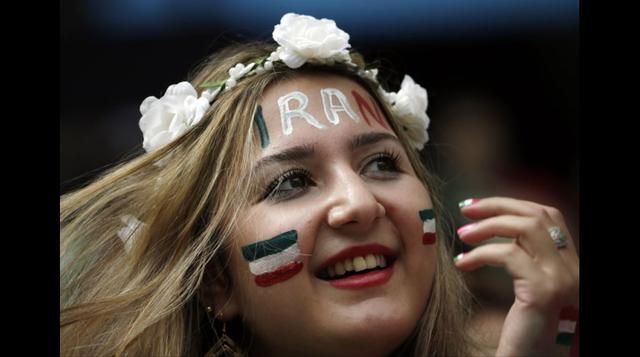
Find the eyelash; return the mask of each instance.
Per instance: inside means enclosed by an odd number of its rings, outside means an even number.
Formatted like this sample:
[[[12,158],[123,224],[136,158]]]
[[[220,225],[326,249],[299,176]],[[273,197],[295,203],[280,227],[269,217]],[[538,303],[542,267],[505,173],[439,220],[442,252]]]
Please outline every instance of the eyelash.
[[[262,196],[261,200],[269,199],[277,202],[283,200],[282,197],[286,194],[278,193],[282,191],[276,191],[277,188],[289,179],[296,177],[304,177],[306,181],[311,181],[310,178],[311,174],[308,170],[300,168],[294,168],[285,171],[281,173],[263,190],[264,194]]]
[[[393,171],[396,172],[400,172],[399,165],[399,154],[388,149],[386,149],[382,152],[374,155],[370,158],[365,166],[366,167],[372,163],[376,160],[381,159],[389,159],[391,162],[393,166]]]
[[[271,200],[277,202],[288,200],[296,197],[300,192],[289,195],[285,192],[276,190],[284,183],[291,178],[303,177],[307,184],[312,183],[310,171],[302,168],[293,168],[284,171],[277,175],[277,178],[272,181],[263,189],[260,201],[267,200]],[[401,171],[398,166],[400,155],[386,148],[383,152],[377,153],[370,157],[367,162],[363,167],[363,169],[380,159],[387,159],[391,161],[392,166],[391,170],[384,170],[388,174],[384,174],[384,177],[376,177],[379,179],[391,179],[397,176]],[[308,186],[299,190],[306,191]]]

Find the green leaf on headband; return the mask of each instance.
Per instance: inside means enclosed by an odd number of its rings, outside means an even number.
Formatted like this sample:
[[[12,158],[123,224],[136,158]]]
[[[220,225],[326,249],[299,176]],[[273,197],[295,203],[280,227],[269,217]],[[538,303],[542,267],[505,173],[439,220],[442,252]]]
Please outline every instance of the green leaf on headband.
[[[215,88],[224,86],[224,85],[226,81],[225,80],[222,80],[218,81],[209,81],[202,84],[198,87],[205,88]]]
[[[267,60],[268,56],[265,56],[258,58],[255,62],[257,66],[263,65],[263,63]]]

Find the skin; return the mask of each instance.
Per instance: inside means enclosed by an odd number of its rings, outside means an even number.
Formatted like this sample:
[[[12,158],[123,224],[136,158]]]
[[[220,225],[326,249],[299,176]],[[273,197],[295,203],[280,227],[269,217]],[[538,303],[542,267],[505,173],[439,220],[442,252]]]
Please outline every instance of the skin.
[[[422,245],[422,224],[416,212],[432,206],[430,197],[415,175],[401,146],[392,140],[385,140],[352,151],[348,144],[354,136],[373,132],[394,134],[373,121],[370,127],[362,119],[356,124],[343,113],[339,125],[332,125],[325,119],[320,94],[320,88],[333,87],[345,93],[353,108],[357,107],[350,92],[353,88],[366,95],[366,90],[348,79],[332,75],[313,76],[305,74],[266,89],[261,104],[272,143],[259,154],[258,160],[298,145],[312,145],[316,156],[298,161],[266,166],[259,172],[257,185],[266,186],[283,172],[296,166],[310,171],[310,179],[286,180],[285,200],[257,200],[247,211],[246,220],[237,227],[236,241],[237,249],[232,250],[230,268],[235,286],[232,292],[224,282],[214,284],[208,295],[219,319],[224,321],[241,316],[254,334],[254,351],[260,355],[280,355],[378,356],[390,353],[408,337],[426,306],[435,271],[435,245]],[[461,209],[462,213],[477,223],[459,231],[460,239],[469,244],[477,244],[496,236],[513,238],[512,244],[484,244],[463,255],[454,265],[465,272],[487,265],[503,266],[514,279],[515,300],[505,320],[496,352],[496,356],[537,355],[569,355],[569,349],[555,344],[560,309],[568,306],[579,308],[579,262],[574,243],[561,213],[555,208],[532,202],[503,197],[488,197]],[[358,290],[339,290],[314,276],[317,267],[330,256],[348,247],[375,242],[398,251],[392,278],[384,285]],[[304,264],[302,271],[290,279],[267,288],[258,287],[240,253],[241,246],[268,239],[291,229],[297,230]],[[293,135],[283,135],[276,99],[293,91],[301,91],[309,97],[307,111],[327,127],[321,131],[298,118],[293,121]],[[559,226],[568,239],[568,246],[559,250],[549,237],[548,227]],[[398,155],[397,171],[389,170],[392,164],[373,155],[389,150]]]
[[[463,208],[462,213],[477,222],[468,227],[462,227],[459,231],[460,239],[470,244],[476,244],[495,236],[513,238],[512,244],[488,244],[475,248],[456,263],[457,267],[465,271],[473,270],[485,265],[502,266],[514,279],[515,300],[505,319],[496,355],[503,356],[524,355],[569,356],[569,348],[555,344],[560,310],[566,306],[579,308],[579,262],[574,243],[561,214],[556,208],[532,202],[503,197],[490,197]],[[566,247],[558,249],[551,239],[547,230],[554,226],[559,227],[567,237],[568,243]]]
[[[289,81],[271,86],[264,92],[261,104],[271,143],[259,155],[258,160],[298,145],[314,146],[314,156],[295,162],[286,162],[263,166],[258,175],[261,179],[256,185],[266,186],[289,168],[304,168],[310,172],[309,182],[299,176],[283,183],[279,189],[287,193],[278,200],[256,198],[257,202],[248,209],[245,220],[238,226],[236,241],[238,248],[232,251],[230,267],[235,286],[233,295],[214,301],[220,319],[227,320],[241,315],[255,334],[254,349],[261,355],[300,355],[373,356],[389,354],[409,336],[426,306],[434,277],[436,252],[435,245],[422,245],[422,222],[418,216],[418,210],[433,207],[428,193],[416,176],[401,145],[390,138],[352,150],[350,143],[355,136],[370,133],[386,133],[396,137],[393,132],[376,123],[369,126],[361,119],[357,124],[344,113],[340,113],[340,124],[334,125],[326,121],[319,89],[331,87],[344,92],[353,108],[358,108],[350,93],[354,89],[366,96],[367,90],[349,79],[333,75],[316,75],[302,74]],[[392,277],[382,285],[355,290],[338,289],[315,276],[319,264],[345,248],[377,242],[398,252]],[[272,237],[292,229],[297,230],[304,264],[303,270],[290,279],[266,288],[257,286],[239,247]],[[321,131],[300,119],[293,119],[293,135],[283,135],[276,99],[293,91],[302,91],[309,99],[308,111],[327,128]],[[386,150],[398,155],[397,166],[393,166],[391,157],[375,157]]]

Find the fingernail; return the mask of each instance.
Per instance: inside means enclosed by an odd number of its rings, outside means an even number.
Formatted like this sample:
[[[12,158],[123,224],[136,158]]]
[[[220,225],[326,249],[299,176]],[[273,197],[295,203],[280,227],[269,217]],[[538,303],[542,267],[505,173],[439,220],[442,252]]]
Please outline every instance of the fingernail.
[[[460,209],[461,208],[466,207],[478,202],[480,200],[476,198],[470,198],[472,199],[467,199],[462,201],[458,203]]]
[[[459,236],[461,236],[466,232],[473,228],[478,224],[474,223],[471,223],[473,224],[468,224],[461,227],[457,230],[458,237]]]
[[[458,254],[455,258],[454,256],[454,263],[460,260],[465,254],[466,253],[462,253]]]

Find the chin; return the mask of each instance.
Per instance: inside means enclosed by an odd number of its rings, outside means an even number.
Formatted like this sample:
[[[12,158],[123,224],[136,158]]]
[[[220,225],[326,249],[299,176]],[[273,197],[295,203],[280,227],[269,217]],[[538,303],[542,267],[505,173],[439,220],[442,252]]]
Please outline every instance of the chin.
[[[356,309],[352,307],[350,313],[336,321],[340,326],[336,331],[335,340],[343,347],[343,351],[358,355],[368,356],[387,355],[400,346],[410,335],[419,320],[419,316],[410,314],[406,307],[398,307],[394,309],[387,305],[386,308],[377,308],[371,304],[364,304]]]

